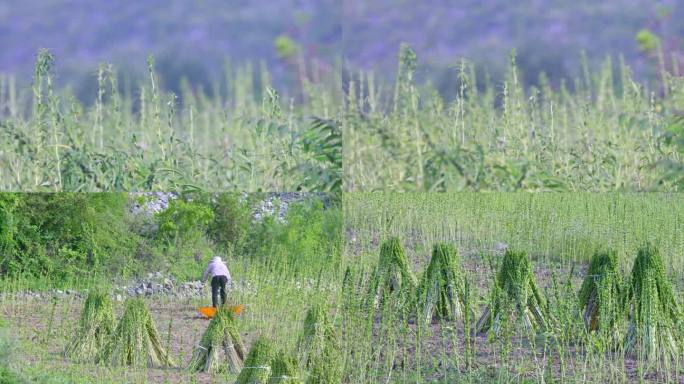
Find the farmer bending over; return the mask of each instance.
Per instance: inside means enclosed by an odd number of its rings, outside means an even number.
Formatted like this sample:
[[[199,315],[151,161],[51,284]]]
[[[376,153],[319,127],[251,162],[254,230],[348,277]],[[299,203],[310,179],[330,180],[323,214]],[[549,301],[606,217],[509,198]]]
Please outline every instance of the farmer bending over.
[[[220,289],[221,303],[222,305],[226,303],[226,284],[231,281],[230,274],[226,265],[220,257],[214,257],[208,265],[204,272],[202,282],[206,281],[209,276],[211,276],[212,300],[212,306],[216,308],[218,299],[219,291]]]

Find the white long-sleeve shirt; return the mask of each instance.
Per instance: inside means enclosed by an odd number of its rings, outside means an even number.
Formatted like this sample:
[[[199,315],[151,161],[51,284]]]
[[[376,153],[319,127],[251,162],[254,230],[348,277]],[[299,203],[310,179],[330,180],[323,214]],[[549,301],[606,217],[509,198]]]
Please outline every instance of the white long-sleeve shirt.
[[[206,281],[208,277],[221,276],[226,276],[229,282],[231,279],[231,277],[228,269],[225,263],[220,259],[214,258],[208,265],[204,272],[203,277],[203,281]]]

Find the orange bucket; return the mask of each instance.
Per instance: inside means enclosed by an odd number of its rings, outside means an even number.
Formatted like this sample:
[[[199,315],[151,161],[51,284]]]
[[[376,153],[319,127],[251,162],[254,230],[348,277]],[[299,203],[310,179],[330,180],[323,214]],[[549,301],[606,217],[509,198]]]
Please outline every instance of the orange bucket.
[[[217,308],[211,307],[198,307],[197,310],[205,317],[209,319],[213,318],[216,314]],[[244,307],[245,306],[241,304],[233,306],[229,306],[229,308],[235,315],[239,315]]]

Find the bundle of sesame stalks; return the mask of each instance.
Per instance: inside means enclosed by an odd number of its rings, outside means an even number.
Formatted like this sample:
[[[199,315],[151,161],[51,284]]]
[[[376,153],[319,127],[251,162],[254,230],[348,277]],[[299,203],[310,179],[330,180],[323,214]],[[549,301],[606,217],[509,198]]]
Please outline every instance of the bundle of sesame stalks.
[[[99,361],[114,366],[120,366],[125,365],[142,367],[167,366],[174,366],[173,362],[161,344],[159,335],[148,308],[142,299],[137,298],[126,300],[123,315],[109,341],[105,347]]]
[[[269,384],[303,384],[303,382],[297,359],[291,354],[286,353],[283,349],[276,354],[276,355],[272,361],[271,368],[272,366],[272,375],[269,380]]]
[[[99,290],[92,290],[88,295],[83,308],[75,335],[65,349],[65,356],[78,361],[94,361],[103,350],[114,328],[114,318],[112,302],[107,292]]]
[[[238,384],[267,384],[272,376],[272,365],[275,354],[270,340],[262,336],[258,338],[252,346],[246,359],[243,367],[235,383]]]
[[[399,239],[395,237],[387,240],[381,246],[379,261],[371,286],[371,293],[374,306],[379,306],[389,298],[399,299],[400,302],[407,302],[411,297],[417,285],[416,280],[410,269],[408,261],[403,248]]]
[[[343,372],[343,365],[339,341],[332,325],[328,318],[327,309],[324,305],[317,303],[312,306],[308,311],[305,319],[303,332],[298,343],[298,349],[304,365],[309,372],[307,379],[307,383],[341,383]]]
[[[193,353],[188,369],[195,372],[200,371],[211,373],[216,373],[223,370],[224,366],[220,362],[220,350],[223,349],[225,356],[228,371],[232,373],[239,373],[243,366],[243,360],[245,356],[245,349],[235,325],[234,317],[230,308],[224,306],[219,308],[215,315],[209,324],[199,344]]]
[[[607,332],[613,328],[618,320],[624,313],[624,305],[621,275],[618,266],[618,258],[616,252],[610,250],[596,252],[592,258],[587,275],[584,280],[579,293],[580,306],[584,311],[584,321],[588,331],[595,331],[601,329]]]
[[[545,304],[536,285],[531,263],[526,253],[507,250],[493,287],[490,302],[476,325],[476,331],[479,335],[491,330],[497,336],[501,329],[511,323],[512,318],[516,318],[520,321],[529,329],[545,330],[547,326]]]
[[[463,315],[464,307],[465,283],[459,262],[458,254],[455,248],[448,244],[438,244],[433,247],[431,260],[426,271],[423,275],[419,289],[418,301],[418,308],[422,310],[426,322],[430,323],[433,319],[456,320]]]
[[[648,360],[674,360],[681,356],[684,343],[684,324],[681,311],[674,295],[672,286],[666,275],[662,259],[657,248],[647,244],[640,249],[632,270],[631,280],[627,293],[627,305],[630,310],[629,321],[625,344],[625,350]]]

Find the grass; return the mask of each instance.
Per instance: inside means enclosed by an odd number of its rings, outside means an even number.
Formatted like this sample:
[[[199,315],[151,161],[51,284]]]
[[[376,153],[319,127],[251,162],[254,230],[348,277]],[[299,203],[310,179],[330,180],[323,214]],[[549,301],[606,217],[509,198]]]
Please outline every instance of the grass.
[[[271,85],[269,72],[264,67],[257,75],[250,67],[227,70],[224,84],[216,84],[211,92],[186,82],[179,95],[165,91],[155,69],[154,59],[149,57],[147,82],[122,86],[112,66],[103,65],[97,70],[98,90],[93,104],[82,104],[66,89],[55,89],[54,56],[45,50],[38,53],[31,95],[12,88],[8,93],[17,96],[8,101],[9,106],[0,110],[0,160],[5,165],[0,173],[0,189],[7,191],[86,191],[193,190],[254,192],[258,191],[329,190],[339,189],[341,184],[341,134],[336,121],[339,114],[340,87],[337,77],[317,76],[321,81],[302,84],[304,95],[283,99]]]
[[[399,52],[399,62],[395,85],[378,84],[372,74],[361,72],[352,76],[348,88],[346,113],[344,117],[344,178],[346,191],[593,191],[681,191],[681,179],[669,174],[673,170],[663,164],[681,164],[681,151],[668,137],[668,126],[683,108],[684,81],[679,77],[663,72],[661,84],[644,86],[633,79],[629,68],[621,60],[618,64],[608,59],[596,71],[583,64],[579,76],[554,87],[542,73],[538,86],[525,88],[513,53],[504,82],[495,84],[476,76],[476,69],[465,60],[455,65],[457,93],[453,100],[444,99],[431,85],[419,85],[413,77],[420,67],[416,55],[408,45],[402,45]],[[675,170],[681,175],[681,165]]]

